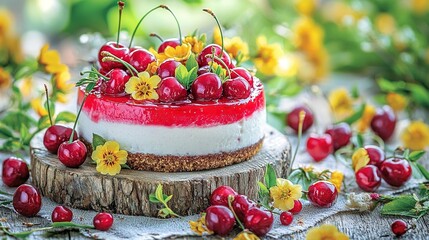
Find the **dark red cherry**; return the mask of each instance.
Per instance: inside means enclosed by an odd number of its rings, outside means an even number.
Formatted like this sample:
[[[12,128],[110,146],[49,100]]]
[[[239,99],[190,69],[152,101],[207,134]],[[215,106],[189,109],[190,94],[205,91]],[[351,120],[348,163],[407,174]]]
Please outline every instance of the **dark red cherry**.
[[[59,146],[64,142],[69,140],[73,130],[71,128],[59,125],[51,125],[46,131],[44,135],[43,142],[44,145],[48,151],[55,154],[58,150]],[[78,139],[78,135],[75,130],[73,140],[74,140]]]
[[[157,60],[156,59],[156,58],[152,53],[145,49],[137,49],[130,53],[129,58],[129,64],[133,66],[138,72],[142,72],[146,70],[149,64]]]
[[[175,77],[169,77],[162,79],[157,89],[156,90],[158,94],[159,98],[158,100],[162,102],[171,102],[183,100],[187,99],[187,90],[179,83]]]
[[[159,65],[157,72],[158,76],[162,79],[169,77],[175,77],[175,72],[176,68],[182,63],[176,61],[173,59],[167,59]]]
[[[317,181],[309,186],[307,196],[309,201],[315,206],[319,207],[328,208],[332,206],[336,201],[338,194],[336,187],[330,182],[326,181]]]
[[[16,187],[24,183],[28,180],[29,176],[29,170],[27,164],[22,159],[14,157],[10,157],[3,161],[2,174],[2,179],[4,184],[10,187]]]
[[[378,189],[381,184],[381,173],[376,166],[372,165],[367,165],[358,170],[355,174],[356,182],[361,189],[367,192],[374,192]]]
[[[232,204],[233,209],[240,221],[244,221],[244,218],[248,211],[250,209],[256,206],[256,203],[248,199],[247,196],[243,195],[236,195]]]
[[[222,94],[222,83],[220,79],[216,74],[212,73],[206,73],[197,77],[191,86],[191,90],[192,94],[196,100],[215,100],[220,98]]]
[[[36,215],[40,210],[42,205],[42,200],[39,191],[32,186],[27,184],[23,184],[18,187],[15,191],[14,195],[13,196],[13,201],[12,201],[14,209],[20,214],[27,217],[32,217]]]
[[[280,220],[282,225],[289,226],[293,221],[294,217],[292,213],[287,211],[285,211],[280,214]]]
[[[408,228],[408,227],[407,223],[402,220],[396,219],[391,225],[391,229],[394,234],[398,237],[402,236],[403,235],[407,232]]]
[[[202,51],[198,57],[197,60],[200,67],[208,65],[211,60],[211,56],[213,55],[213,49],[214,51],[214,55],[220,58],[221,52],[222,54],[222,47],[216,44],[208,44]],[[230,69],[235,67],[230,58],[229,54],[225,51],[223,51],[223,54],[221,58],[222,60]],[[219,60],[215,59],[214,61],[219,64],[223,67],[223,65]]]
[[[205,73],[209,73],[210,71],[210,67],[209,65],[205,65],[207,66],[200,67],[197,72],[197,74],[198,76],[203,74]]]
[[[307,151],[313,159],[317,162],[318,162],[324,159],[330,154],[333,152],[333,142],[331,136],[328,134],[324,134],[318,135],[313,133],[308,137],[306,147],[307,145]]]
[[[299,115],[302,110],[306,113],[304,119],[302,129],[303,134],[305,132],[313,125],[314,117],[313,113],[308,107],[304,106],[296,106],[287,116],[287,117],[286,121],[288,126],[294,130],[297,134],[299,127]]]
[[[269,211],[263,210],[259,208],[254,207],[249,210],[245,216],[244,223],[245,228],[246,228],[255,234],[260,237],[266,235],[271,229],[273,225],[274,219],[273,214]]]
[[[110,213],[102,212],[94,216],[93,221],[94,228],[101,231],[106,231],[110,229],[113,224],[114,220],[113,216]]]
[[[352,131],[349,124],[343,122],[338,124],[337,124],[330,127],[324,132],[330,135],[331,135],[333,141],[334,151],[335,151],[345,146],[350,143],[350,139],[352,136]]]
[[[370,160],[369,165],[374,165],[378,167],[380,167],[380,164],[385,160],[385,156],[384,152],[380,147],[373,145],[368,145],[363,148],[367,151],[367,152]]]
[[[71,222],[73,218],[73,213],[69,208],[60,205],[55,207],[52,212],[51,217],[52,222]]]
[[[168,39],[162,42],[160,46],[158,48],[158,53],[163,53],[168,46],[175,48],[176,47],[180,45],[180,43],[179,39],[178,39],[172,38],[174,39]]]
[[[230,209],[224,206],[218,205],[214,205],[216,206],[211,206],[206,209],[205,223],[208,229],[221,236],[225,236],[229,234],[232,230],[236,222],[235,218],[233,214]]]
[[[223,85],[223,90],[224,96],[230,99],[245,99],[249,97],[251,93],[251,88],[247,80],[246,80],[242,77],[235,77],[237,78],[230,79],[224,82]]]
[[[112,95],[123,94],[125,91],[125,85],[128,81],[131,76],[125,71],[121,69],[117,68],[115,68],[110,71],[107,75],[108,78],[111,78],[107,81],[102,81],[100,88],[103,93]]]
[[[125,61],[127,61],[129,56],[129,49],[123,45],[121,44],[116,44],[116,42],[108,42],[102,46],[99,51],[98,56],[98,60],[101,67],[102,68],[107,72],[114,68],[120,68],[124,69],[126,68],[122,63],[110,61],[104,62],[102,60],[104,56],[101,54],[104,50],[119,58]]]
[[[253,77],[250,72],[246,69],[242,67],[236,67],[232,69],[231,70],[231,78],[242,77],[247,80],[250,86],[252,87],[253,85]]]
[[[302,208],[302,204],[300,200],[294,200],[294,207],[288,211],[295,215],[301,212]]]
[[[385,141],[389,140],[392,135],[393,135],[395,128],[397,119],[394,112],[391,107],[386,105],[381,108],[382,109],[377,109],[376,113],[371,122],[371,127],[374,133],[384,140]]]
[[[228,197],[231,196],[236,197],[238,194],[235,190],[228,186],[222,185],[214,190],[211,195],[210,200],[210,204],[213,205],[222,205],[228,207],[229,207],[228,202]]]
[[[58,158],[65,166],[73,168],[77,168],[85,162],[87,155],[87,149],[85,145],[82,141],[78,140],[76,140],[70,143],[67,141],[61,144],[58,150]]]
[[[392,186],[399,187],[401,186],[411,178],[412,173],[412,169],[408,161],[403,159],[395,158],[389,158],[382,162],[380,166],[380,170],[382,174],[383,179],[390,185]]]

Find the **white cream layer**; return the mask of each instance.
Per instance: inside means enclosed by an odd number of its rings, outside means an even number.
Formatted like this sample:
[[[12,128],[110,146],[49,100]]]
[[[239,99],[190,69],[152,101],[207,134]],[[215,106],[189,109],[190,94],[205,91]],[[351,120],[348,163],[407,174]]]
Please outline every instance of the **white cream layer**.
[[[83,110],[79,120],[79,130],[80,136],[92,141],[92,133],[98,134],[107,140],[113,140],[118,142],[123,149],[133,153],[141,153],[162,155],[190,156],[211,154],[235,151],[242,148],[250,146],[258,142],[264,135],[264,128],[266,121],[266,116],[265,107],[247,118],[231,124],[222,125],[211,127],[171,127],[147,125],[137,125],[105,121],[93,122]]]

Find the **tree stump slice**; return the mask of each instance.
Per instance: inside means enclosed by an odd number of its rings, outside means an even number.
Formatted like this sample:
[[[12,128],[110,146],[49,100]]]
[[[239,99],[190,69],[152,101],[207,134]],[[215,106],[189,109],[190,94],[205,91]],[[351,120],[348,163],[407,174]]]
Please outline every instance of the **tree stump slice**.
[[[172,210],[181,215],[189,215],[199,213],[209,206],[209,199],[212,191],[222,185],[228,185],[235,189],[238,193],[247,195],[251,199],[256,199],[259,188],[257,182],[262,181],[266,166],[271,163],[276,169],[278,176],[284,176],[290,166],[290,156],[291,151],[290,144],[285,136],[270,126],[266,126],[264,143],[260,152],[250,159],[244,162],[221,168],[203,171],[167,173],[130,170],[124,169],[116,176],[103,175],[97,172],[89,157],[83,165],[76,169],[66,167],[58,160],[56,155],[49,153],[43,145],[43,132],[35,136],[31,143],[31,170],[33,185],[39,189],[43,196],[47,197],[58,203],[77,208],[131,215],[157,216],[160,205],[149,203],[149,194],[154,192],[158,184],[162,184],[165,194],[174,196],[169,203]]]

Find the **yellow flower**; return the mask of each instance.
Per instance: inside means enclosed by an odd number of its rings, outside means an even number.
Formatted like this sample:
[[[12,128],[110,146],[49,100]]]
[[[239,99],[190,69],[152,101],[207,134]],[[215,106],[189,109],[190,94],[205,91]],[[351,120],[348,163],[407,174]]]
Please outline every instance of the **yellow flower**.
[[[407,105],[407,99],[403,95],[391,92],[387,94],[386,99],[387,104],[392,107],[392,109],[396,112],[402,111]]]
[[[35,98],[30,101],[30,104],[34,111],[41,117],[45,116],[49,113],[48,112],[43,103],[41,98]]]
[[[372,119],[376,112],[376,110],[374,106],[367,104],[366,104],[363,115],[362,116],[358,121],[357,124],[357,131],[361,133],[366,131],[370,125]]]
[[[316,52],[323,48],[323,32],[322,28],[318,25],[310,18],[304,16],[299,19],[294,25],[293,30],[293,34],[294,39],[293,40],[296,47],[300,50],[306,52],[310,57],[313,52]]]
[[[125,164],[127,160],[128,154],[126,150],[120,150],[120,147],[118,143],[114,141],[108,141],[103,145],[97,146],[91,157],[95,161],[97,165],[96,170],[102,174],[108,174],[112,176],[118,174],[121,169],[121,164]]]
[[[349,238],[347,235],[339,231],[338,230],[336,226],[329,224],[324,224],[319,227],[314,227],[310,229],[307,233],[306,238],[308,240],[348,240]]]
[[[163,53],[158,53],[155,49],[151,47],[150,49],[149,47],[149,52],[150,52],[154,55],[157,60],[157,64],[159,65],[160,64],[167,59],[169,58]],[[149,64],[148,68],[150,66]]]
[[[353,153],[352,158],[352,166],[356,173],[360,168],[361,168],[367,165],[370,161],[368,153],[364,148],[359,148]]]
[[[191,51],[196,54],[199,54],[202,50],[204,46],[204,44],[201,40],[200,42],[196,36],[186,36],[184,40],[183,39],[183,43],[186,43],[191,45]]]
[[[418,14],[422,14],[426,12],[428,9],[429,5],[429,1],[427,0],[411,0],[409,1],[411,5],[411,9]]]
[[[413,121],[407,126],[401,134],[401,139],[403,143],[404,147],[409,148],[412,150],[422,150],[429,146],[429,126],[424,123],[425,122],[419,121]]]
[[[2,68],[0,66],[0,89],[4,89],[9,87],[12,79],[11,78],[10,74]]]
[[[291,182],[288,180],[280,178],[278,178],[277,181],[277,185],[273,187],[270,188],[270,194],[274,201],[273,205],[274,207],[279,209],[285,211],[292,209],[294,205],[294,200],[297,200],[301,198],[302,194],[302,189],[301,185],[296,185]]]
[[[205,222],[205,213],[203,213],[201,217],[196,221],[189,221],[189,223],[191,230],[200,236],[201,236],[205,233],[209,234],[210,235],[214,233],[206,227]]]
[[[60,72],[67,71],[67,66],[61,63],[59,53],[55,50],[49,50],[49,45],[45,44],[42,48],[39,55],[38,60],[39,65],[41,66],[46,73],[56,73]]]
[[[310,15],[313,13],[316,6],[316,4],[315,0],[295,0],[294,3],[296,10],[300,13],[306,15]]]
[[[391,15],[387,13],[381,13],[375,17],[375,25],[378,31],[383,34],[388,35],[389,35],[393,34],[396,28],[395,24],[395,20],[392,15]]]
[[[33,81],[31,77],[28,77],[20,81],[19,87],[20,91],[24,97],[29,97],[31,95],[33,88]]]
[[[56,94],[56,98],[58,102],[63,103],[67,103],[69,99],[68,99],[67,95],[59,92]]]
[[[353,111],[353,101],[346,88],[337,88],[330,92],[329,97],[328,97],[330,105],[333,111],[334,115],[338,118],[342,119],[350,115]]]
[[[57,89],[63,92],[69,92],[74,86],[75,85],[69,82],[69,81],[71,77],[70,73],[68,70],[68,66],[65,71],[63,71],[55,73],[54,78],[54,79]]]
[[[254,63],[257,69],[262,73],[266,75],[274,75],[277,71],[280,57],[283,56],[283,50],[279,44],[268,44],[267,40],[265,36],[259,36],[257,39],[257,54],[254,60]]]
[[[152,75],[153,75],[157,73],[159,63],[158,65],[158,61],[154,61],[150,63],[147,67],[145,71],[149,72],[151,76]]]
[[[136,100],[149,100],[154,99],[155,101],[159,97],[155,89],[156,89],[158,85],[161,80],[159,76],[157,75],[150,76],[150,74],[149,73],[145,71],[138,74],[138,77],[134,76],[131,77],[127,83],[126,82],[125,89],[126,93],[131,94],[132,98]]]
[[[260,238],[258,236],[251,232],[246,230],[245,230],[241,232],[232,239],[235,240],[259,240]]]
[[[12,28],[13,19],[12,14],[8,10],[4,8],[0,8],[0,39],[2,38],[9,33]]]
[[[342,184],[344,176],[342,172],[336,170],[332,172],[329,180],[328,181],[335,185],[336,188],[339,193],[342,185]]]
[[[175,47],[167,46],[167,47],[164,52],[165,56],[168,58],[172,58],[178,62],[185,61],[188,59],[191,53],[191,50],[192,46],[188,43],[181,43],[183,44]]]
[[[225,38],[225,49],[229,54],[232,58],[236,59],[241,58],[240,60],[241,62],[247,60],[249,57],[249,51],[248,44],[245,42],[239,37],[234,37],[232,38]]]

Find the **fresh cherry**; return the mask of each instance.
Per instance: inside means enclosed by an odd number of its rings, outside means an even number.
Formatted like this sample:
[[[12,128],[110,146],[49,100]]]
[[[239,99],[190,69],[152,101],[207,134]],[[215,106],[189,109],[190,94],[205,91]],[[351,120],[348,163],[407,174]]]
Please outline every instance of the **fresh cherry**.
[[[302,208],[302,204],[300,200],[294,200],[294,207],[288,211],[295,215],[301,212]]]
[[[367,152],[370,160],[369,165],[374,165],[378,167],[380,167],[380,164],[385,160],[385,156],[384,152],[380,147],[373,145],[368,145],[363,148],[367,151]]]
[[[245,214],[244,224],[245,228],[246,228],[258,236],[263,236],[267,234],[271,229],[273,225],[274,219],[273,214],[269,211],[263,210],[259,208],[255,207],[250,209],[249,209],[246,215]]]
[[[394,158],[389,158],[382,162],[380,168],[381,173],[383,178],[388,184],[392,186],[399,187],[409,180],[412,174],[412,169],[408,161],[404,159]]]
[[[158,94],[159,98],[158,100],[162,102],[172,102],[176,101],[185,100],[187,97],[187,90],[179,83],[175,77],[168,77],[163,79],[162,79],[159,86],[156,90]]]
[[[232,79],[238,77],[242,77],[246,80],[247,80],[251,88],[253,85],[253,77],[248,70],[242,67],[236,67],[232,69],[231,70],[231,77]]]
[[[231,232],[236,222],[235,218],[233,214],[230,209],[224,206],[218,205],[214,205],[216,206],[211,206],[206,209],[205,223],[208,229],[221,236],[225,236]]]
[[[402,236],[403,235],[407,232],[408,228],[407,223],[402,220],[396,219],[391,225],[391,229],[394,234],[398,237]]]
[[[246,80],[242,77],[235,77],[237,78],[230,79],[224,82],[223,85],[223,92],[225,97],[232,99],[245,99],[249,97],[251,92],[251,87],[248,82],[247,80]]]
[[[367,192],[372,192],[376,191],[379,187],[381,183],[382,177],[381,179],[381,174],[379,170],[376,166],[372,165],[367,165],[358,170],[355,174],[356,181],[359,187],[363,190]]]
[[[330,182],[326,181],[317,181],[309,186],[307,196],[309,201],[315,206],[319,207],[328,208],[332,206],[336,201],[338,194],[336,187]]]
[[[22,159],[14,157],[10,157],[3,161],[2,173],[2,177],[3,183],[10,187],[16,187],[24,183],[28,180],[29,176],[29,170],[27,164]]]
[[[180,43],[179,39],[175,39],[176,38],[172,39],[168,39],[162,42],[160,46],[158,48],[158,53],[163,53],[168,46],[175,48],[176,47],[180,45]]]
[[[129,53],[129,49],[123,45],[122,44],[118,44],[115,42],[108,42],[102,46],[99,51],[98,56],[98,60],[101,67],[102,68],[106,71],[110,71],[112,69],[116,68],[120,68],[125,69],[125,66],[121,63],[112,61],[108,61],[104,62],[102,60],[105,56],[104,57],[101,53],[104,51],[108,52],[117,57],[123,60],[128,62]]]
[[[332,126],[324,132],[330,135],[331,135],[333,143],[334,148],[334,152],[335,151],[345,146],[350,143],[350,139],[352,136],[352,131],[349,124],[345,123],[346,122],[342,122],[340,123]]]
[[[228,197],[233,195],[234,199],[238,194],[235,190],[228,186],[222,185],[214,190],[211,195],[210,200],[210,204],[213,205],[221,205],[227,207],[229,207],[228,201]]]
[[[386,105],[381,108],[382,109],[377,109],[376,113],[373,118],[371,122],[371,127],[374,133],[384,140],[385,141],[387,141],[392,135],[395,129],[396,123],[397,120],[394,112],[391,107]]]
[[[244,221],[244,218],[248,211],[250,209],[256,206],[255,202],[252,201],[247,198],[247,196],[243,195],[237,195],[234,197],[234,201],[232,203],[232,207],[233,209],[240,221]]]
[[[296,106],[287,116],[287,117],[286,121],[288,126],[294,130],[297,133],[299,129],[299,116],[301,111],[305,111],[305,115],[303,123],[302,130],[303,134],[305,132],[313,125],[314,117],[313,113],[308,107],[304,106]]]
[[[59,146],[64,142],[68,140],[69,140],[73,130],[71,128],[59,125],[51,125],[46,131],[44,135],[43,142],[44,145],[48,151],[55,154],[58,150]],[[74,140],[78,139],[78,135],[75,130],[73,140]]]
[[[142,72],[146,70],[149,64],[157,60],[156,59],[156,58],[152,53],[145,49],[137,49],[130,53],[129,58],[129,64],[133,66],[138,72]]]
[[[202,51],[198,57],[197,60],[200,67],[208,65],[212,58],[213,52],[214,51],[215,56],[220,58],[221,52],[222,54],[222,47],[216,44],[208,44]],[[234,64],[233,64],[229,55],[226,51],[223,51],[223,55],[222,55],[221,59],[225,65],[229,68],[234,68]],[[214,59],[214,61],[222,66],[224,65],[217,59]]]
[[[291,224],[294,218],[293,214],[291,212],[285,211],[280,214],[280,218],[281,224],[287,226]]]
[[[93,221],[94,228],[101,231],[106,231],[110,229],[110,228],[113,224],[114,220],[113,216],[110,213],[102,212],[94,216]]]
[[[14,209],[20,214],[27,217],[32,217],[36,215],[40,210],[42,205],[42,200],[39,191],[32,186],[27,184],[23,184],[18,187],[15,191],[14,195],[13,196],[13,201],[12,201]]]
[[[191,86],[191,90],[192,94],[196,100],[215,100],[220,98],[222,94],[222,83],[220,79],[216,74],[212,73],[206,73],[197,77]]]
[[[76,140],[70,143],[67,141],[61,144],[58,150],[58,158],[65,166],[73,168],[77,168],[85,162],[87,155],[87,149],[85,145],[82,141],[78,140]]]
[[[209,73],[210,71],[210,66],[208,65],[204,66],[203,66],[198,69],[197,74],[198,76],[203,74],[205,73]]]
[[[102,81],[100,88],[103,93],[110,94],[110,95],[123,94],[125,91],[125,85],[128,81],[131,76],[124,70],[123,69],[115,68],[110,71],[107,75],[108,78],[111,78],[107,81]]]
[[[330,154],[333,152],[333,142],[331,136],[332,135],[326,134],[318,135],[313,133],[308,137],[306,147],[307,145],[307,151],[313,159],[317,162],[318,162],[324,159]]]
[[[175,71],[178,66],[182,64],[181,63],[176,61],[173,59],[167,59],[159,65],[157,72],[158,76],[162,79],[169,77],[175,77]]]
[[[73,218],[73,213],[69,208],[60,205],[55,207],[52,212],[51,217],[52,222],[71,222]]]

